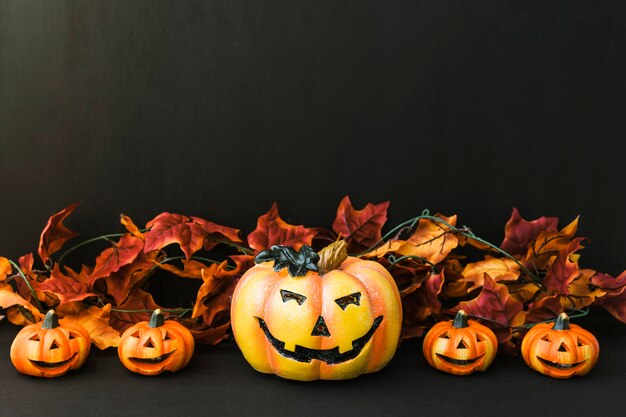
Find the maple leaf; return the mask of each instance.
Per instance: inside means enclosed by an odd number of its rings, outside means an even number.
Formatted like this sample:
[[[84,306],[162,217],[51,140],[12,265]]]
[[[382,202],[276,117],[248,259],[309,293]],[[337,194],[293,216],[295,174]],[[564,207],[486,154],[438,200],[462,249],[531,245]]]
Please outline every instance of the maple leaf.
[[[407,242],[403,240],[389,240],[377,248],[373,250],[359,256],[363,258],[381,258],[387,255],[388,253],[397,251],[401,247]]]
[[[438,298],[443,286],[444,280],[444,272],[443,270],[438,273],[431,273],[423,282],[421,286],[403,298],[403,306],[405,307],[403,315],[403,321],[407,324],[412,323],[413,325],[422,322],[432,314],[440,314],[442,305]]]
[[[197,217],[190,217],[193,221],[201,225],[207,234],[204,241],[204,250],[208,251],[220,243],[224,243],[224,238],[226,242],[239,243],[243,243],[240,236],[241,234],[240,230],[225,226],[220,225]]]
[[[145,291],[135,287],[130,292],[125,302],[114,309],[111,310],[109,324],[115,329],[122,333],[128,328],[140,321],[147,321],[150,319],[151,313],[154,310],[161,307],[156,304],[151,294]],[[142,312],[135,312],[131,313],[115,310],[142,310]]]
[[[591,281],[592,284],[602,289],[607,290],[620,290],[626,286],[626,269],[619,276],[615,278],[608,274],[600,273],[595,274],[592,278]]]
[[[570,260],[571,255],[582,247],[581,242],[584,238],[577,238],[569,243],[567,246],[559,250],[555,259],[549,267],[543,282],[546,288],[550,290],[564,294],[569,294],[568,286],[579,275],[579,269],[578,265]]]
[[[525,303],[529,302],[535,295],[539,291],[540,287],[536,283],[532,282],[523,282],[521,283],[513,283],[507,286],[509,291],[510,295],[520,302]]]
[[[531,306],[526,316],[525,323],[536,323],[556,318],[560,314],[565,310],[561,301],[562,296],[558,294],[552,295],[548,295],[551,293],[544,293],[537,298],[537,300]]]
[[[38,289],[46,293],[50,293],[57,297],[60,304],[83,300],[88,297],[95,296],[84,283],[79,282],[68,276],[62,273],[58,264],[55,264],[50,277],[41,284]]]
[[[315,229],[306,228],[301,225],[291,225],[282,220],[279,213],[277,203],[274,203],[269,211],[258,219],[257,228],[247,236],[248,245],[258,253],[259,252],[270,248],[275,245],[289,246],[298,251],[305,244],[310,246],[317,233]]]
[[[569,245],[576,232],[578,224],[578,217],[573,221],[560,231],[553,231],[545,230],[540,232],[535,240],[529,243],[526,257],[526,261],[532,264],[538,269],[545,269],[549,267],[559,253]]]
[[[96,258],[96,262],[92,273],[89,279],[91,286],[97,279],[109,276],[112,272],[117,272],[120,268],[133,262],[142,251],[144,244],[143,240],[129,233],[125,233],[117,243],[112,242],[112,247],[106,249]]]
[[[120,217],[120,222],[126,229],[130,234],[142,240],[145,240],[144,234],[140,230],[134,223],[130,217],[123,214],[121,214]]]
[[[485,260],[473,263],[467,264],[462,273],[466,281],[473,283],[473,286],[467,290],[471,291],[479,287],[483,286],[485,273],[497,282],[504,281],[516,281],[520,275],[520,266],[514,261],[509,259],[486,256]]]
[[[196,279],[202,279],[202,270],[210,267],[198,261],[192,259],[188,261],[186,260],[182,260],[183,266],[182,270],[171,264],[157,263],[156,264],[159,268],[169,272],[180,277]]]
[[[559,218],[553,217],[541,217],[532,221],[528,221],[522,218],[517,208],[513,208],[512,214],[505,227],[505,237],[500,248],[512,255],[521,255],[525,254],[529,243],[536,239],[540,232],[545,231],[556,232]]]
[[[65,242],[79,234],[67,228],[63,223],[66,217],[70,215],[75,210],[79,203],[73,203],[59,212],[50,217],[41,234],[38,250],[39,255],[44,264],[49,264],[50,256],[51,255],[61,249]]]
[[[606,295],[597,299],[594,304],[602,307],[619,320],[626,323],[626,269],[618,277],[614,278],[607,274],[598,274],[591,279],[592,284],[597,286],[602,289],[606,290]]]
[[[61,324],[68,323],[76,324],[81,326],[89,333],[92,343],[96,345],[99,349],[105,349],[109,347],[117,347],[120,339],[120,335],[117,330],[113,329],[109,324],[111,309],[111,304],[108,304],[103,307],[93,306],[77,314],[66,314],[60,321]]]
[[[390,204],[388,201],[377,204],[368,203],[363,209],[359,210],[354,209],[349,196],[345,196],[340,203],[332,227],[335,233],[344,238],[351,249],[357,248],[361,250],[368,248],[379,242],[382,239],[381,230],[387,219],[387,210]]]
[[[112,273],[103,279],[106,285],[106,291],[115,301],[116,305],[121,305],[125,302],[133,288],[149,276],[157,262],[158,251],[152,251],[146,254],[143,254],[136,258],[131,264],[123,266],[117,271]]]
[[[18,294],[12,291],[6,287],[0,290],[0,307],[7,309],[7,318],[13,323],[19,325],[29,324],[41,321],[44,317],[38,309]]]
[[[562,297],[562,305],[567,308],[572,309],[581,309],[590,305],[597,299],[606,295],[607,291],[603,289],[594,286],[591,282],[592,278],[596,273],[594,270],[586,269],[581,269],[577,277],[568,285],[568,296]]]
[[[485,320],[485,325],[491,327],[496,332],[499,342],[503,343],[509,340],[511,335],[510,328],[518,326],[524,323],[525,313],[523,310],[523,304],[511,297],[506,286],[498,283],[486,274],[484,275],[484,285],[479,295],[475,298],[469,301],[464,301],[451,311],[455,312],[461,309],[465,310],[467,314],[473,317]]]
[[[12,273],[12,268],[10,263],[8,259],[3,257],[0,257],[0,281],[4,281],[8,275]]]
[[[458,246],[458,238],[449,227],[439,222],[429,219],[420,219],[417,228],[411,237],[394,252],[404,256],[417,256],[425,259],[434,264],[438,263],[445,259],[452,250]],[[436,217],[440,218],[450,225],[455,226],[456,222],[456,216],[447,217],[437,214]]]

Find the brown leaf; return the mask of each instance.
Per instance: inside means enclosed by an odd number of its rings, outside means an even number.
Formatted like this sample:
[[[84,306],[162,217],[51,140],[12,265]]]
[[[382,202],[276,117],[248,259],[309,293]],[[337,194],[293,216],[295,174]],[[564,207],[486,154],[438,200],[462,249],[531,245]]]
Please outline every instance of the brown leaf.
[[[140,230],[134,223],[130,217],[123,214],[121,214],[120,217],[120,222],[126,229],[130,234],[142,240],[145,240],[144,234]]]
[[[425,259],[432,263],[437,264],[447,257],[450,252],[458,246],[458,238],[448,226],[433,220],[427,219],[421,219],[416,230],[410,238],[402,245],[395,252],[403,256],[417,256]],[[436,217],[440,218],[455,227],[456,221],[456,216],[447,217],[437,214]]]
[[[41,235],[38,250],[39,255],[44,264],[49,264],[50,256],[51,255],[61,249],[65,242],[78,235],[78,234],[64,226],[63,221],[75,210],[79,203],[74,203],[50,217]]]
[[[111,310],[109,324],[115,329],[122,333],[128,328],[140,321],[149,321],[152,311],[160,307],[155,303],[151,294],[147,292],[135,287],[131,291],[125,302]],[[142,312],[131,312],[115,311],[118,310],[146,310]]]
[[[7,317],[12,323],[20,325],[33,323],[43,320],[43,314],[34,306],[16,293],[5,288],[0,290],[0,307],[7,309]]]
[[[96,258],[96,262],[92,273],[89,278],[91,286],[98,279],[108,276],[112,273],[117,272],[120,268],[133,262],[142,251],[144,244],[143,240],[129,233],[125,233],[120,239],[118,243],[112,243],[112,247],[106,249]]]
[[[109,322],[111,310],[111,304],[108,304],[103,307],[93,306],[77,314],[67,314],[60,320],[60,324],[71,323],[80,325],[89,333],[92,343],[102,350],[111,347],[117,347],[119,343],[120,335],[116,330],[109,326]]]
[[[571,255],[582,247],[581,242],[584,238],[576,238],[563,248],[558,251],[555,259],[549,267],[543,282],[547,289],[564,294],[569,294],[568,286],[579,274],[579,269],[578,264],[570,260]]]
[[[340,236],[345,239],[351,251],[361,251],[370,247],[380,241],[382,237],[381,232],[387,218],[388,201],[377,204],[368,203],[362,210],[355,210],[349,197],[345,196],[340,203],[337,212],[332,228]]]
[[[528,244],[537,238],[540,232],[556,232],[559,218],[553,217],[541,217],[532,221],[528,221],[522,218],[517,208],[513,208],[512,214],[505,227],[505,236],[504,240],[500,246],[503,250],[513,255],[522,255],[526,253],[528,248]]]
[[[540,232],[535,240],[529,243],[526,258],[527,262],[531,263],[538,269],[547,269],[552,263],[561,250],[566,248],[574,237],[577,229],[578,221],[578,217],[574,221],[560,231],[552,231],[546,230]]]
[[[415,325],[422,322],[431,315],[440,313],[442,305],[438,298],[443,286],[444,280],[444,271],[437,273],[431,273],[419,288],[402,299],[404,308],[403,321],[406,325]]]
[[[62,273],[58,264],[55,264],[50,277],[41,284],[38,289],[46,293],[51,293],[58,298],[60,304],[63,304],[75,301],[80,301],[92,296],[97,296],[83,283],[81,283]]]
[[[473,286],[467,290],[471,291],[479,287],[483,286],[485,273],[497,282],[506,281],[516,281],[520,275],[520,267],[516,262],[510,259],[487,256],[486,255],[485,260],[473,263],[467,264],[462,273],[466,281],[473,283]]]
[[[150,275],[157,261],[157,257],[159,252],[155,250],[139,256],[130,264],[124,266],[103,279],[106,284],[108,294],[112,296],[118,306],[124,303],[133,289],[141,282]]]
[[[310,229],[300,225],[296,226],[287,223],[281,219],[278,209],[278,205],[274,203],[269,211],[258,219],[257,228],[247,236],[249,246],[257,252],[268,249],[275,245],[282,245],[289,246],[297,250],[299,250],[303,244],[311,245],[313,239],[318,232],[314,229]]]
[[[0,257],[0,281],[4,281],[8,275],[12,273],[12,268],[10,263],[8,259],[3,257]]]

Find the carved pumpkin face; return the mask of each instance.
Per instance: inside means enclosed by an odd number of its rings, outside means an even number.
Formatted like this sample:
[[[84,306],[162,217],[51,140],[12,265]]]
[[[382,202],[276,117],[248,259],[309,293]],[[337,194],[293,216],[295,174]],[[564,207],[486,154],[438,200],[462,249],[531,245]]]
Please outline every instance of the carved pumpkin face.
[[[487,327],[473,320],[467,320],[467,314],[460,309],[453,321],[441,322],[432,327],[425,337],[423,344],[423,353],[428,363],[438,370],[457,375],[469,375],[476,371],[485,371],[493,361],[497,352],[498,343],[495,334]]]
[[[175,372],[185,367],[189,362],[193,354],[195,343],[192,335],[189,330],[179,323],[174,321],[164,321],[162,310],[158,309],[152,313],[150,321],[139,322],[126,330],[121,337],[118,349],[118,355],[121,362],[130,371],[145,375],[157,375],[164,371]]]
[[[560,379],[569,378],[575,375],[582,376],[588,373],[597,362],[599,354],[599,345],[596,339],[591,333],[576,325],[570,324],[567,314],[562,313],[553,325],[546,323],[539,324],[530,329],[523,339],[521,349],[524,360],[531,368],[543,374]]]
[[[401,324],[401,309],[399,293],[393,279],[379,263],[347,257],[347,253],[334,259],[336,269],[317,272],[316,263],[319,258],[307,245],[298,253],[288,247],[275,247],[258,255],[256,260],[259,264],[249,270],[240,280],[232,297],[231,319],[234,336],[246,360],[258,371],[296,380],[345,379],[380,370],[390,361],[397,347]]]
[[[79,369],[85,361],[90,350],[90,337],[87,331],[79,325],[67,323],[60,325],[56,313],[51,309],[46,315],[43,322],[29,325],[25,327],[18,333],[11,346],[10,356],[13,364],[18,371],[24,374],[40,377],[50,378],[62,376],[72,369]]]

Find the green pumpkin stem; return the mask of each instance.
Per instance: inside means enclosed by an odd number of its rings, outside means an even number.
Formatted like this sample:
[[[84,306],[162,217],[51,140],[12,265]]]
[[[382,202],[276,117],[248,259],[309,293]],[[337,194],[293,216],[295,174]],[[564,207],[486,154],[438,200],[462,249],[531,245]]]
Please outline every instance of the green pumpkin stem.
[[[260,252],[255,258],[255,263],[260,263],[270,261],[274,262],[273,270],[279,271],[287,267],[289,274],[293,277],[301,277],[306,275],[308,271],[313,271],[318,272],[318,268],[317,263],[320,258],[318,254],[314,252],[312,248],[307,245],[303,245],[299,251],[295,251],[292,247],[276,245],[267,250]]]
[[[151,328],[161,327],[164,323],[164,317],[163,313],[161,309],[155,309],[152,313],[148,326]]]
[[[569,316],[565,313],[561,313],[556,320],[552,328],[552,330],[569,330],[570,328],[570,323]]]
[[[454,328],[464,328],[469,327],[468,321],[468,317],[467,313],[463,310],[459,310],[456,314],[455,316],[452,324]]]
[[[58,316],[54,309],[50,309],[46,314],[42,325],[42,329],[53,329],[60,326],[59,325]]]

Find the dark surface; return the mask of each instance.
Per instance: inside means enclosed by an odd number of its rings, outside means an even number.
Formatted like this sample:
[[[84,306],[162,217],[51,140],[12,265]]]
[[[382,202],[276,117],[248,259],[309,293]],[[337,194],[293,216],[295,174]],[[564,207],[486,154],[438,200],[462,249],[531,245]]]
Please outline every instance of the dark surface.
[[[430,368],[422,357],[420,339],[406,342],[383,371],[348,381],[293,382],[255,372],[246,362],[235,345],[229,342],[216,347],[198,346],[190,365],[179,373],[150,377],[132,374],[119,363],[115,349],[100,351],[95,347],[83,368],[56,380],[45,380],[20,375],[11,365],[8,355],[10,344],[18,328],[5,322],[0,323],[0,416],[31,416],[45,415],[50,417],[74,415],[99,416],[197,416],[216,415],[239,416],[502,416],[620,416],[623,410],[621,403],[626,379],[624,370],[623,349],[626,339],[623,325],[607,315],[596,315],[575,321],[594,333],[599,340],[601,352],[600,359],[593,371],[585,377],[568,380],[555,380],[537,373],[526,367],[521,357],[498,356],[486,373],[462,377],[445,374]]]
[[[2,0],[0,8],[0,255],[15,258],[36,249],[39,234],[49,216],[75,200],[83,203],[67,223],[85,238],[119,231],[118,213],[125,212],[141,225],[162,211],[173,211],[252,231],[259,216],[278,200],[284,218],[294,224],[331,225],[339,199],[350,193],[356,206],[391,199],[390,226],[426,209],[460,215],[459,223],[472,226],[478,235],[499,244],[513,205],[527,218],[556,215],[566,222],[581,214],[581,235],[590,237],[580,264],[616,275],[625,268],[626,203],[623,143],[626,130],[626,1],[325,1],[48,1]],[[297,384],[253,373],[232,345],[199,349],[188,370],[172,377],[151,379],[130,375],[116,361],[115,352],[94,352],[83,371],[54,382],[21,377],[8,364],[8,348],[15,328],[0,322],[1,416],[36,415],[429,415],[621,415],[626,369],[623,359],[624,326],[604,316],[589,326],[599,337],[603,354],[595,372],[582,380],[554,381],[529,371],[520,359],[499,358],[487,374],[460,379],[435,372],[406,347],[384,372],[349,382]]]

